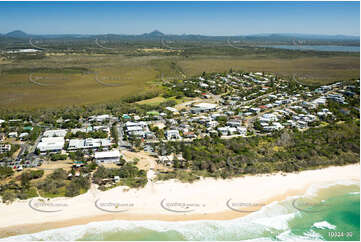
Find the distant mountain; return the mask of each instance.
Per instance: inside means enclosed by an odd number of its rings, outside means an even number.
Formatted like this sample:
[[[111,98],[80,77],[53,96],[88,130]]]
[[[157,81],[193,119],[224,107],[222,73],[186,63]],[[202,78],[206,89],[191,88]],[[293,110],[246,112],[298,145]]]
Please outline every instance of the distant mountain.
[[[165,36],[165,34],[157,30],[156,30],[152,31],[153,32],[143,34],[144,36],[157,37],[161,37]]]
[[[328,44],[335,44],[358,45],[360,41],[360,36],[334,35],[322,35],[308,34],[286,33],[265,33],[249,35],[227,36],[211,36],[196,34],[165,34],[157,30],[147,33],[135,35],[125,34],[101,34],[97,35],[83,34],[46,34],[38,35],[28,34],[20,30],[16,30],[3,35],[0,34],[0,39],[8,38],[27,39],[31,38],[38,39],[94,39],[98,38],[100,39],[134,41],[138,40],[147,41],[158,41],[161,39],[179,41],[215,41],[222,42],[230,40],[233,41],[239,41],[244,43],[267,44],[279,44],[306,43],[321,44],[319,43]]]
[[[11,32],[10,32],[4,35],[8,37],[19,38],[29,38],[29,35],[26,33],[20,30],[16,30]]]

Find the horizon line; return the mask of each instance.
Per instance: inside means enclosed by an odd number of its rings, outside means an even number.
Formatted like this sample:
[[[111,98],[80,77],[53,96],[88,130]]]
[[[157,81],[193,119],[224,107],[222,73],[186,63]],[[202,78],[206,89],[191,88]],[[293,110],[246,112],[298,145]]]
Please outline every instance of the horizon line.
[[[233,37],[244,36],[265,35],[270,35],[275,34],[284,35],[288,34],[289,35],[306,35],[313,36],[311,35],[326,36],[339,36],[356,37],[360,37],[360,33],[358,34],[341,34],[343,33],[335,34],[328,34],[306,33],[302,33],[298,32],[294,33],[288,32],[275,32],[246,34],[233,34],[225,35],[223,34],[217,35],[197,33],[181,33],[183,34],[177,33],[179,34],[171,33],[165,33],[159,30],[154,30],[149,32],[137,33],[38,33],[36,34],[28,32],[18,29],[12,31],[0,33],[2,35],[6,35],[13,32],[19,31],[24,33],[28,35],[123,35],[134,36],[139,35],[150,34],[154,32],[160,32],[161,34],[168,35],[179,35],[177,36],[186,35],[196,35],[214,37]]]

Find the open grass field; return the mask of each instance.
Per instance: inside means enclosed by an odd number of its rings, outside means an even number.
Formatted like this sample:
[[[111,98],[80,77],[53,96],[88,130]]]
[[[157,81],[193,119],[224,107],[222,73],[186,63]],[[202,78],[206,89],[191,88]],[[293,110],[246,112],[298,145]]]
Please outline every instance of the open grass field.
[[[140,101],[136,102],[137,104],[141,104],[141,105],[145,104],[150,105],[157,105],[163,102],[167,101],[167,99],[163,97],[159,96],[158,96],[154,98],[153,98]]]
[[[35,108],[100,103],[119,100],[124,97],[137,95],[159,89],[159,82],[162,75],[166,77],[173,76],[176,72],[172,70],[171,63],[161,59],[164,57],[134,57],[112,56],[52,56],[42,60],[32,61],[28,63],[24,61],[20,63],[6,65],[2,65],[2,72],[0,76],[0,106],[27,109]],[[70,70],[65,67],[70,67],[75,68]]]
[[[141,101],[139,101],[135,103],[143,105],[141,104],[151,105],[155,106],[158,105],[163,102],[170,101],[175,101],[176,104],[180,104],[188,101],[193,100],[193,98],[183,97],[178,99],[174,97],[166,98],[165,98],[161,96],[158,96],[150,99],[146,99]]]
[[[119,100],[126,97],[138,95],[153,91],[160,90],[161,80],[176,79],[198,75],[204,72],[222,72],[230,70],[259,71],[271,72],[290,77],[295,76],[304,82],[310,84],[322,84],[344,79],[359,78],[360,59],[358,55],[332,56],[322,57],[318,56],[312,57],[285,58],[257,55],[227,56],[216,56],[196,55],[187,57],[178,55],[174,56],[155,55],[139,56],[127,56],[120,54],[68,54],[64,55],[47,53],[45,58],[30,60],[18,60],[11,62],[3,59],[0,63],[0,108],[29,109],[74,105],[104,103]],[[151,100],[140,101],[141,104],[158,104],[166,99],[158,97]]]
[[[344,79],[359,78],[360,72],[360,58],[356,56],[338,57],[304,57],[291,59],[251,56],[247,57],[219,57],[191,58],[180,61],[177,63],[187,75],[192,75],[201,74],[203,71],[208,72],[220,72],[228,70],[231,68],[234,70],[270,72],[276,73],[287,77],[291,77],[295,76],[303,82],[307,84],[323,84]]]

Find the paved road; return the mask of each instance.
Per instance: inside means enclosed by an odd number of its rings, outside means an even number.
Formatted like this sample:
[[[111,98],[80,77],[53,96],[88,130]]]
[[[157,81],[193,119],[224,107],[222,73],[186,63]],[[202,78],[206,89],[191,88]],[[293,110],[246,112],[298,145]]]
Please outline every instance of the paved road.
[[[42,135],[40,134],[35,141],[33,146],[31,146],[30,150],[29,148],[29,153],[31,153],[35,152],[35,150],[39,143],[41,139]]]
[[[46,49],[38,46],[33,43],[31,37],[29,40],[29,44],[33,47],[37,49],[43,50],[47,50]]]
[[[118,126],[117,124],[118,138],[118,146],[121,147],[127,146],[131,146],[132,145],[128,142],[122,139],[124,138],[123,124],[119,124]]]
[[[20,158],[24,153],[27,147],[27,144],[21,144],[20,147],[20,151],[17,156],[17,159],[21,159]]]
[[[259,99],[267,97],[270,95],[275,93],[277,91],[273,91],[275,92],[267,93],[265,94],[257,97],[253,99],[242,102],[242,105],[245,105],[258,100]]]

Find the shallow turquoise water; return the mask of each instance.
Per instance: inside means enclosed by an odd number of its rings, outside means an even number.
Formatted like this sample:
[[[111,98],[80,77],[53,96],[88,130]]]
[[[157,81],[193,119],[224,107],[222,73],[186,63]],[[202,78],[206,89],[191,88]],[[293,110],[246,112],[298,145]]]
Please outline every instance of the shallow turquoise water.
[[[320,190],[316,199],[321,200],[320,203],[312,203],[313,207],[306,212],[304,211],[298,214],[293,220],[289,221],[289,225],[292,233],[296,235],[302,235],[306,233],[311,233],[318,234],[322,240],[353,240],[360,241],[360,199],[359,186],[347,186],[337,185],[324,190]],[[312,208],[318,212],[311,212]]]

